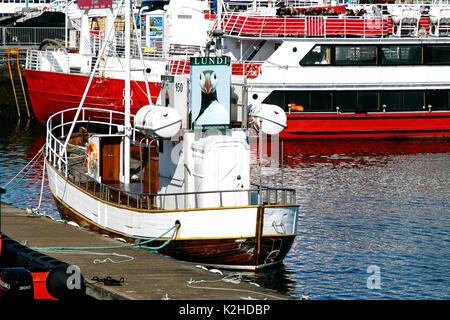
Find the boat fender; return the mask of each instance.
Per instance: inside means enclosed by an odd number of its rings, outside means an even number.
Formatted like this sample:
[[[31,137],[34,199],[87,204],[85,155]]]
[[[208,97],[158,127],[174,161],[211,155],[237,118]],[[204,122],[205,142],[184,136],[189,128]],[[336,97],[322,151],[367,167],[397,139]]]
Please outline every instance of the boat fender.
[[[251,78],[252,79],[257,77],[261,72],[261,68],[259,65],[253,64],[246,64],[244,68],[245,76],[246,74],[247,78]]]
[[[85,296],[86,292],[86,284],[85,280],[78,267],[71,265],[66,265],[50,270],[46,280],[46,287],[50,295],[55,298],[59,300],[65,300],[81,298]]]

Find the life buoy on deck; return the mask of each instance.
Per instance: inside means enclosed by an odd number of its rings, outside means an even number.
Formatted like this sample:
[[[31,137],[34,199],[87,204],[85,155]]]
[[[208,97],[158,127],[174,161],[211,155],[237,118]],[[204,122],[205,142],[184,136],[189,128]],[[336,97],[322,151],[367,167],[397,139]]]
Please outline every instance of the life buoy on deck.
[[[89,172],[91,172],[92,169],[94,169],[97,163],[98,157],[98,152],[96,146],[93,142],[90,142],[88,146],[86,151],[87,155],[87,167]]]
[[[245,76],[246,74],[247,78],[255,78],[261,73],[261,69],[260,65],[254,64],[246,64],[244,68]]]

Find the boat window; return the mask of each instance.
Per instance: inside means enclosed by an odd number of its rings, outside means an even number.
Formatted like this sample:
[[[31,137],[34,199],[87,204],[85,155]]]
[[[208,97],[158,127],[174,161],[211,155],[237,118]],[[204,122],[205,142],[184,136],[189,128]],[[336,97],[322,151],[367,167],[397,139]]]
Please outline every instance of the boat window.
[[[355,111],[356,113],[360,113],[373,112],[378,111],[378,92],[374,91],[361,91],[363,92],[358,92],[358,94],[357,107]]]
[[[342,112],[354,112],[356,108],[357,104],[357,92],[353,91],[336,91],[334,94],[334,103],[335,109],[336,111],[338,106],[339,107],[339,111]]]
[[[331,63],[331,47],[326,45],[316,45],[312,50],[308,52],[300,62],[300,65],[304,66],[319,65],[330,65]]]
[[[386,105],[386,111],[416,111],[423,110],[424,100],[422,91],[381,91],[380,98],[380,105]]]
[[[331,97],[332,93],[328,91],[274,91],[262,101],[263,103],[279,105],[282,108],[287,112],[324,112],[331,111]]]
[[[311,111],[310,96],[310,92],[304,91],[289,91],[287,92],[286,93],[286,102],[288,105],[286,111],[297,112],[307,111]]]
[[[331,111],[331,99],[332,93],[327,91],[311,91],[310,102],[310,111],[315,112],[324,112]]]
[[[377,65],[377,46],[336,46],[335,51],[335,65],[342,66],[352,65],[356,66],[365,65]]]
[[[276,105],[280,107],[287,112],[288,112],[288,110],[285,101],[285,92],[276,90],[272,92],[261,102],[267,104],[272,104]]]
[[[448,45],[434,45],[432,46],[427,46],[423,49],[425,49],[425,64],[447,65],[450,65],[450,46]]]
[[[450,97],[447,90],[430,90],[426,92],[426,110],[428,110],[428,106],[431,106],[432,110],[446,110],[450,109],[450,105],[449,101]]]
[[[360,91],[362,92],[354,91],[336,91],[334,94],[334,110],[336,110],[336,107],[339,107],[340,112],[347,112],[364,113],[378,111],[378,91]]]
[[[422,62],[422,51],[421,46],[382,46],[381,49],[381,65],[420,65]]]

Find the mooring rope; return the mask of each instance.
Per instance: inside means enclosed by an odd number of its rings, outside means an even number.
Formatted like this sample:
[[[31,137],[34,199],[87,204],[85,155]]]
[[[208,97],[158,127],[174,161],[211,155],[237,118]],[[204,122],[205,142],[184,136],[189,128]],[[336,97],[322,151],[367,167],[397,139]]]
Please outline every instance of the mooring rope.
[[[141,248],[149,250],[156,251],[161,249],[168,245],[174,238],[177,232],[180,225],[177,223],[165,232],[159,236],[145,241],[138,244],[130,244],[118,246],[94,247],[40,247],[30,248],[37,251],[67,250],[94,250],[115,249],[126,248],[128,247]],[[172,236],[168,239],[161,245],[157,247],[153,247],[145,246],[143,245],[155,241],[163,237],[167,234],[174,229]]]
[[[249,294],[253,294],[265,296],[272,299],[283,300],[287,300],[287,298],[272,295],[262,292],[252,290],[233,288],[214,287],[204,286],[197,286],[192,284],[203,283],[225,282],[229,282],[235,284],[239,284],[242,280],[242,276],[239,274],[232,274],[223,277],[217,280],[193,280],[192,278],[186,282],[187,287],[198,289],[211,290],[228,291],[241,292]],[[241,299],[246,299],[251,298],[250,296],[246,298],[241,297]],[[249,283],[252,284],[254,283]]]
[[[31,160],[8,182],[1,188],[6,189],[6,191],[7,191],[12,189],[29,174],[31,170],[36,164],[42,155],[45,144],[44,144]],[[26,168],[30,166],[30,164],[32,164],[31,166],[16,183],[11,186],[12,187],[6,188],[6,187],[18,177]]]

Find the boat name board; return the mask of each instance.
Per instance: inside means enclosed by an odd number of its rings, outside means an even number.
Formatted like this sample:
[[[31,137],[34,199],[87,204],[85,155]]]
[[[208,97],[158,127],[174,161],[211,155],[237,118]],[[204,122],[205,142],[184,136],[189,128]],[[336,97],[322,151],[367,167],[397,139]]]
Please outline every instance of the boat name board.
[[[230,57],[224,56],[220,57],[191,57],[190,60],[190,65],[224,65],[229,66],[230,64]]]

